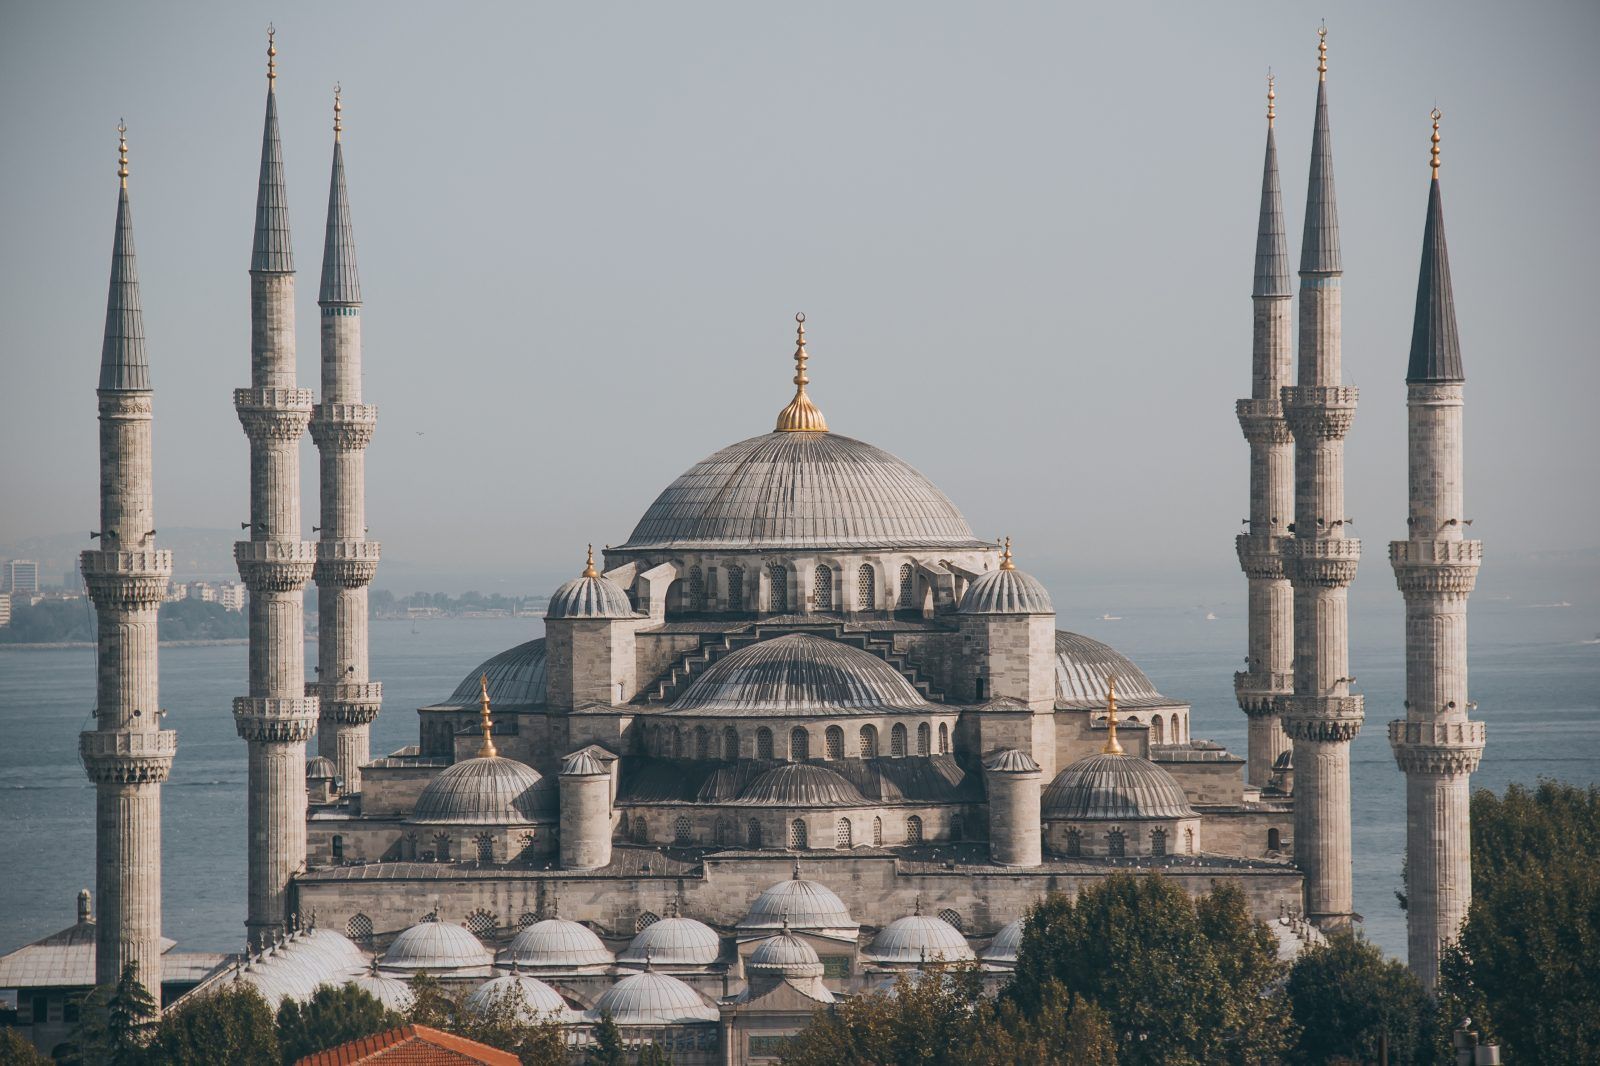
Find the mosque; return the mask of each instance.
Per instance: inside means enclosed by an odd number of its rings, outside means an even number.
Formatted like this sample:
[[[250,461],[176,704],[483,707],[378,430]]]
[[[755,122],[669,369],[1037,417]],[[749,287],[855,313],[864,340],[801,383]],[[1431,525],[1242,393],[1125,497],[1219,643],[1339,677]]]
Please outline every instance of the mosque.
[[[768,1062],[819,1007],[945,961],[974,960],[996,984],[1015,962],[1028,906],[1122,871],[1158,871],[1195,894],[1232,881],[1286,950],[1352,920],[1348,746],[1365,715],[1347,663],[1345,595],[1361,551],[1343,516],[1342,444],[1357,399],[1339,371],[1339,253],[1323,39],[1300,277],[1298,383],[1291,378],[1291,291],[1269,87],[1268,131],[1255,264],[1252,393],[1236,410],[1250,447],[1250,523],[1235,545],[1250,586],[1250,660],[1234,682],[1251,730],[1245,758],[1192,734],[1191,709],[1108,644],[1058,628],[1051,593],[1021,567],[1009,541],[985,541],[929,478],[892,453],[832,430],[810,394],[804,315],[798,316],[792,395],[771,428],[695,462],[650,503],[625,541],[595,553],[550,597],[543,637],[485,657],[440,702],[419,708],[418,744],[372,758],[366,734],[383,701],[367,662],[367,594],[381,551],[366,535],[362,462],[377,416],[360,395],[361,298],[337,104],[320,302],[321,400],[296,384],[292,266],[272,45],[253,253],[251,383],[234,397],[250,445],[251,523],[235,554],[250,595],[249,687],[232,708],[249,753],[247,952],[197,961],[160,937],[159,792],[177,748],[156,714],[155,612],[172,558],[153,544],[149,439],[152,412],[124,160],[101,379],[102,546],[82,557],[102,632],[97,721],[80,748],[98,793],[97,921],[81,905],[73,965],[105,984],[131,959],[171,1002],[226,981],[249,981],[274,1003],[351,979],[398,1008],[419,972],[471,991],[475,1003],[514,993],[528,1013],[568,1025],[576,1048],[602,1013],[686,1063]],[[1437,116],[1432,181],[1408,382],[1412,479],[1407,537],[1390,548],[1408,611],[1408,706],[1389,731],[1409,785],[1412,962],[1426,978],[1466,911],[1466,781],[1483,747],[1483,726],[1465,718],[1465,605],[1482,547],[1461,537],[1461,372],[1439,201]],[[0,961],[0,987],[16,987],[42,1047],[61,1015],[41,972],[51,937]],[[307,427],[321,455],[320,540],[301,540],[297,452]],[[303,587],[319,586],[318,672],[303,676]]]

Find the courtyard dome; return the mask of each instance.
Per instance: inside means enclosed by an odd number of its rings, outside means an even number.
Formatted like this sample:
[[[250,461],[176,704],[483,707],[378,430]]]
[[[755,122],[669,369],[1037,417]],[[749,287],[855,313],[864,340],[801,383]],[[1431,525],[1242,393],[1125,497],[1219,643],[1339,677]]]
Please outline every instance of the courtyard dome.
[[[617,1026],[678,1024],[719,1021],[720,1016],[717,1008],[706,1003],[692,987],[669,975],[649,970],[624,977],[599,996],[591,1013],[595,1018],[608,1013]]]
[[[1025,921],[1019,918],[1003,927],[995,936],[981,954],[982,961],[999,964],[1015,965],[1020,950]]]
[[[493,706],[503,708],[511,705],[542,704],[546,701],[547,683],[545,638],[539,638],[504,651],[483,662],[466,676],[442,705],[478,708],[481,700],[481,679],[487,678],[488,690]]]
[[[492,966],[493,956],[470,931],[456,924],[442,921],[424,921],[410,927],[398,936],[381,958],[380,965],[386,969],[435,973]]]
[[[554,917],[536,922],[519,932],[506,949],[506,960],[514,965],[538,969],[566,969],[597,965],[610,965],[614,960],[612,954],[592,931],[579,923]]]
[[[1128,755],[1098,754],[1077,761],[1062,770],[1045,790],[1041,804],[1044,819],[1070,821],[1197,818],[1198,814],[1193,810],[1181,785],[1168,771],[1146,759]]]
[[[731,715],[792,717],[857,712],[928,711],[929,705],[905,677],[885,661],[862,649],[810,634],[796,633],[755,643],[725,656],[708,669],[672,704],[670,710]]]
[[[636,935],[632,942],[618,955],[618,962],[623,964],[644,965],[647,961],[656,966],[679,967],[699,967],[715,963],[721,955],[721,939],[714,929],[692,918],[669,917],[652,923]]]
[[[479,986],[466,999],[466,1007],[475,1013],[488,1014],[505,999],[520,1000],[517,1006],[518,1020],[524,1024],[533,1025],[545,1021],[569,1022],[577,1020],[576,1015],[557,991],[536,978],[513,972],[492,979]]]
[[[1105,643],[1079,634],[1058,630],[1056,636],[1056,695],[1058,703],[1073,709],[1103,709],[1109,679],[1115,676],[1119,705],[1126,709],[1159,706],[1172,706],[1180,703],[1161,694],[1142,670],[1124,655]]]
[[[371,970],[353,978],[350,982],[373,997],[383,1006],[398,1013],[408,1013],[415,1003],[415,997],[406,981],[397,977],[380,973],[375,960]]]
[[[596,571],[591,544],[585,570],[579,577],[565,583],[551,596],[545,615],[546,619],[604,619],[633,618],[636,613],[627,593],[618,585]]]
[[[529,823],[554,807],[554,792],[531,767],[515,760],[496,756],[483,756],[456,763],[441,771],[421,791],[409,819],[416,824],[511,825]]]
[[[1040,582],[1015,566],[1012,560],[1009,536],[1006,540],[999,567],[982,575],[970,584],[959,606],[959,611],[964,614],[1054,614],[1054,608],[1048,592]]]
[[[762,942],[746,960],[746,971],[754,975],[762,975],[786,977],[820,977],[824,972],[820,957],[808,942],[786,931]]]
[[[838,895],[822,883],[798,878],[798,869],[795,877],[775,884],[759,895],[737,927],[741,931],[785,928],[817,932],[843,932],[852,935],[859,927]]]
[[[982,549],[990,546],[976,538],[955,505],[924,476],[899,458],[868,444],[832,433],[779,431],[735,443],[696,463],[663,491],[645,513],[621,550],[766,550],[923,548]]]
[[[737,800],[738,804],[793,808],[846,807],[866,805],[867,801],[854,785],[835,771],[811,764],[794,763],[780,766],[767,771],[756,778],[742,791]]]
[[[899,918],[883,929],[863,952],[863,957],[875,962],[912,964],[942,960],[947,961],[972,960],[975,955],[960,931],[943,919],[918,914]]]

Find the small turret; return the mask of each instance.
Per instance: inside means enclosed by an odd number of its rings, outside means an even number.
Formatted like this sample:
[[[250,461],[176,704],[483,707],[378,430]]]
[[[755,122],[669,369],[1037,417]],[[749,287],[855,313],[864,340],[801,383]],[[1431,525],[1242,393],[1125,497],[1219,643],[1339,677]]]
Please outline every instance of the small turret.
[[[990,856],[993,862],[1005,866],[1032,867],[1042,862],[1042,827],[1040,802],[1042,773],[1038,764],[1024,752],[1012,748],[997,754],[985,764],[988,802]]]
[[[563,761],[560,774],[560,862],[562,869],[578,870],[604,867],[610,863],[612,839],[612,781],[610,771],[603,761],[586,748],[570,755]]]

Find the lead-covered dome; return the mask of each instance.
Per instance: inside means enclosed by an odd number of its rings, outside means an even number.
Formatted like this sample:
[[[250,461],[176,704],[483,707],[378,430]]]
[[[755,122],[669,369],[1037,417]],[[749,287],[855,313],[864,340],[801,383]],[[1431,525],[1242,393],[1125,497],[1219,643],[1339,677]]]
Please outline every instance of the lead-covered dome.
[[[987,572],[971,583],[961,601],[959,611],[964,614],[1054,614],[1054,608],[1048,592],[1040,582],[1022,570],[1003,567]]]
[[[904,676],[885,661],[864,650],[809,634],[797,633],[759,642],[728,655],[705,672],[672,704],[670,710],[735,715],[795,717],[857,712],[925,712],[930,706]]]
[[[753,951],[746,961],[745,966],[748,973],[760,975],[788,977],[821,977],[825,970],[816,951],[803,939],[785,931],[765,940]]]
[[[545,703],[547,690],[546,641],[541,637],[499,653],[472,670],[441,705],[478,708],[481,700],[481,678],[487,678],[488,691],[493,707],[500,709],[513,705]]]
[[[556,792],[532,768],[518,761],[496,756],[484,756],[458,762],[440,772],[421,790],[409,821],[426,824],[511,825],[528,823],[555,810]]]
[[[1015,965],[1018,959],[1024,930],[1025,919],[1019,918],[1004,926],[995,936],[983,951],[981,957],[984,962],[1002,965]]]
[[[1177,706],[1182,704],[1161,694],[1142,670],[1124,655],[1105,643],[1076,633],[1058,630],[1056,634],[1056,693],[1058,704],[1073,709],[1102,709],[1105,705],[1108,680],[1115,676],[1118,704],[1125,709]]]
[[[636,613],[625,591],[614,582],[602,576],[583,576],[564,583],[551,597],[545,615],[546,619],[609,619],[634,617]]]
[[[490,967],[493,963],[493,956],[469,930],[456,924],[442,921],[423,921],[403,931],[383,954],[380,965],[385,969],[437,973]]]
[[[614,960],[612,954],[592,931],[579,923],[555,918],[535,922],[517,934],[506,950],[507,961],[514,965],[536,969],[562,969],[611,964]]]
[[[625,976],[597,998],[592,1016],[609,1015],[615,1024],[623,1026],[677,1024],[719,1021],[719,1009],[705,1002],[693,988],[672,976],[652,971],[646,971]]]
[[[1074,821],[1195,818],[1199,815],[1193,810],[1181,785],[1168,771],[1146,759],[1129,755],[1097,754],[1073,763],[1061,771],[1044,792],[1041,803],[1043,818]]]
[[[656,966],[705,966],[716,962],[721,954],[721,941],[715,930],[697,920],[681,917],[669,917],[654,922],[644,928],[618,956],[618,962],[624,964],[643,965],[648,962]]]
[[[924,962],[973,960],[976,956],[962,934],[951,924],[937,917],[917,914],[899,918],[884,928],[863,952],[863,957],[875,962],[912,964]]]
[[[415,1004],[415,997],[405,980],[379,972],[375,961],[371,970],[351,979],[350,983],[370,995],[386,1008],[399,1013],[408,1013]]]
[[[551,1021],[560,1022],[576,1021],[577,1017],[560,994],[548,985],[534,977],[513,972],[492,979],[479,986],[467,997],[465,1004],[468,1009],[481,1015],[492,1015],[496,1008],[514,1007],[520,1022],[530,1025]]]
[[[776,807],[849,807],[866,805],[867,801],[856,787],[836,771],[810,764],[794,763],[780,766],[767,771],[756,778],[741,792],[736,802],[740,804]]]
[[[780,431],[735,443],[698,462],[666,488],[650,506],[621,550],[714,550],[898,548],[984,548],[954,504],[922,474],[892,454],[862,442],[832,433]]]
[[[775,884],[759,895],[737,927],[741,931],[791,929],[853,936],[859,927],[838,895],[821,883],[797,877]]]

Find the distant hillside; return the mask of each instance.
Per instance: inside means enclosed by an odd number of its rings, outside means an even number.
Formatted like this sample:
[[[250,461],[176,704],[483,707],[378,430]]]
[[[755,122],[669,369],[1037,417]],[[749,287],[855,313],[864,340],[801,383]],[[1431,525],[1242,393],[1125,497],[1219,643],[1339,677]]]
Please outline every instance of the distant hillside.
[[[44,600],[35,605],[18,604],[14,606],[10,625],[0,628],[0,644],[90,643],[95,640],[93,607],[86,598],[72,600]],[[161,604],[158,626],[159,639],[163,641],[243,639],[248,636],[248,619],[242,612],[228,610],[219,603],[185,600]]]
[[[236,530],[192,528],[163,528],[158,530],[157,541],[160,547],[172,551],[174,558],[174,581],[185,582],[199,579],[217,581],[237,581],[238,573],[232,557],[232,546],[241,534]],[[65,574],[75,571],[79,552],[99,545],[88,538],[88,530],[27,538],[21,541],[0,546],[0,560],[14,558],[32,559],[39,561],[41,582],[48,588],[60,585]]]

